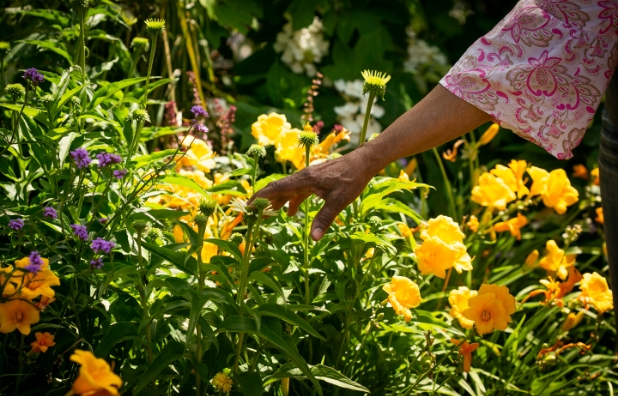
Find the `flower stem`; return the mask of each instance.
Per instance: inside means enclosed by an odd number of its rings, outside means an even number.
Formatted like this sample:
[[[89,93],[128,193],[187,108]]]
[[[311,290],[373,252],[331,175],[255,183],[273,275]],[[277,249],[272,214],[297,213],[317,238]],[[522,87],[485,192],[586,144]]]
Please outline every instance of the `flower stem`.
[[[309,196],[304,203],[304,263],[305,275],[304,279],[305,287],[305,303],[308,304],[310,303],[310,293],[309,270],[309,237],[310,233],[309,218]],[[311,146],[307,145],[305,153],[305,166],[308,167],[310,162],[310,156]]]
[[[435,156],[441,171],[444,181],[448,196],[451,209],[451,214],[455,222],[458,219],[457,214],[454,198],[450,181],[448,178],[443,162],[436,148],[433,148],[432,150]]]
[[[371,111],[372,109],[373,102],[375,98],[375,94],[370,92],[369,95],[366,109],[365,114],[363,125],[361,132],[359,143],[359,145],[361,145],[365,142],[367,129]]]
[[[254,164],[252,176],[252,185],[251,183],[252,188],[255,188],[256,179],[259,166],[258,163],[258,154],[256,153],[253,158],[254,160]]]
[[[151,44],[149,60],[147,75],[147,76],[144,93],[144,97],[142,103],[144,107],[146,106],[148,93],[148,89],[151,75],[152,67],[154,61],[154,57],[158,35],[153,35],[152,37]]]
[[[79,7],[79,11],[78,11],[80,22],[80,32],[78,44],[79,46],[79,55],[78,60],[82,75],[82,82],[85,86],[86,75],[85,66],[85,17],[84,13],[85,11],[83,7]]]

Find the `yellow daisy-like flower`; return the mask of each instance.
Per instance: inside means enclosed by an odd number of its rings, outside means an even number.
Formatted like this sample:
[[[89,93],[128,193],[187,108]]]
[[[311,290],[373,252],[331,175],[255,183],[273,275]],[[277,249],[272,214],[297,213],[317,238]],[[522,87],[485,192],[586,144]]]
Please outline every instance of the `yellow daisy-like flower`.
[[[480,183],[472,189],[472,200],[480,205],[488,207],[493,207],[503,211],[508,203],[516,199],[516,195],[502,179],[490,173],[486,172],[479,177],[478,183]]]
[[[115,395],[119,395],[118,389],[122,386],[122,379],[112,371],[109,365],[104,359],[98,358],[89,351],[79,350],[75,350],[70,360],[81,365],[79,371],[79,375],[73,384],[72,389],[74,394],[91,396],[100,395],[110,396]]]
[[[400,276],[393,276],[391,283],[384,285],[383,290],[388,293],[388,300],[391,305],[397,314],[403,316],[405,321],[407,322],[411,320],[412,316],[410,309],[418,306],[421,301],[420,291],[418,285],[408,278]]]
[[[474,322],[464,317],[463,314],[464,311],[469,308],[468,302],[470,298],[477,295],[477,291],[471,290],[464,286],[460,286],[458,289],[454,289],[450,291],[448,299],[451,308],[449,312],[450,315],[458,320],[461,326],[465,329],[470,329],[474,326]]]
[[[579,195],[578,191],[571,185],[566,173],[563,169],[557,169],[551,172],[535,167],[532,167],[527,170],[533,180],[533,184],[530,190],[532,196],[537,195],[541,196],[544,204],[548,207],[553,208],[559,214],[564,214],[568,206],[572,205],[578,201]]]
[[[230,376],[222,372],[220,372],[215,375],[211,381],[212,385],[217,390],[228,394],[231,390],[233,385],[233,381]]]
[[[156,36],[156,35],[160,34],[164,31],[165,27],[165,20],[161,19],[149,19],[145,21],[146,27],[146,31],[148,34]]]
[[[382,72],[365,70],[361,73],[364,79],[363,90],[363,94],[368,92],[372,95],[384,99],[385,89],[386,91],[386,85],[391,78],[391,76],[386,74]]]
[[[491,332],[496,329],[501,330],[505,330],[511,321],[510,315],[516,311],[516,300],[510,293],[506,286],[483,284],[478,292],[477,296],[472,297],[468,300],[469,308],[462,313],[464,317],[474,322],[478,333],[481,335]]]
[[[601,314],[613,309],[613,297],[612,290],[610,290],[606,279],[597,273],[595,272],[591,274],[589,273],[584,274],[580,284],[580,288],[582,292],[579,298],[586,305],[591,305]]]
[[[251,131],[252,135],[257,139],[259,144],[263,146],[276,145],[281,139],[285,131],[291,129],[291,124],[287,120],[285,115],[279,114],[273,112],[267,115],[260,115],[255,123],[252,124]],[[297,141],[293,143],[297,145]]]
[[[500,129],[500,128],[499,124],[495,123],[493,123],[483,134],[479,139],[479,143],[481,146],[484,145],[488,144],[496,136]]]
[[[508,221],[496,223],[494,226],[494,230],[497,232],[503,232],[510,231],[511,235],[517,238],[517,240],[521,240],[521,233],[520,228],[528,224],[528,219],[524,216],[522,214],[518,213],[516,218],[509,219]]]

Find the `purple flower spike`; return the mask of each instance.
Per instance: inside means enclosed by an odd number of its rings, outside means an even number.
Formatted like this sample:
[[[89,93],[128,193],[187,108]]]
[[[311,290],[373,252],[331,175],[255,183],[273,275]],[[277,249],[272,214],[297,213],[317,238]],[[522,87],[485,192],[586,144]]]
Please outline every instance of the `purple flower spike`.
[[[44,76],[35,68],[30,68],[25,70],[23,77],[26,80],[30,82],[33,86],[37,86],[44,81]]]
[[[205,125],[201,124],[196,124],[194,127],[194,128],[197,134],[198,133],[204,134],[208,133],[209,130]]]
[[[95,268],[100,269],[104,266],[102,258],[97,258],[90,261],[90,263],[91,267]]]
[[[18,231],[22,229],[24,225],[24,220],[19,218],[17,219],[9,220],[8,227],[16,231]]]
[[[193,112],[194,118],[204,117],[208,117],[208,114],[206,110],[201,106],[193,106],[191,109],[192,114]]]
[[[105,167],[112,164],[119,163],[121,162],[121,158],[120,156],[116,154],[112,154],[105,152],[101,152],[96,156],[99,161],[99,166],[100,168]]]
[[[41,268],[44,264],[43,260],[37,251],[32,251],[29,257],[29,264],[24,268],[33,273],[35,273],[41,270]]]
[[[44,217],[48,217],[52,219],[53,220],[57,219],[58,215],[56,209],[52,207],[46,207],[43,209],[43,213]]]
[[[80,169],[84,168],[89,166],[92,160],[91,159],[87,150],[83,148],[79,148],[69,153],[70,154],[74,161],[77,168]]]
[[[88,232],[86,226],[80,225],[78,224],[74,224],[70,226],[72,228],[75,235],[79,238],[85,241],[86,240],[88,239]]]
[[[91,245],[91,249],[96,253],[104,252],[105,253],[110,255],[111,251],[116,245],[115,243],[111,241],[107,241],[102,238],[97,238],[92,241]]]
[[[125,169],[121,169],[123,170],[115,170],[113,171],[113,175],[116,179],[120,180],[126,175],[128,171]]]

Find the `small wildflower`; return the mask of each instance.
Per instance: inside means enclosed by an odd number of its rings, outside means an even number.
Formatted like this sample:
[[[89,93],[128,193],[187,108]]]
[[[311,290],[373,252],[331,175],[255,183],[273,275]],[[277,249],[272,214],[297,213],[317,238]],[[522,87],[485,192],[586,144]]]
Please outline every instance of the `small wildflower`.
[[[77,224],[72,224],[71,227],[73,229],[74,235],[76,235],[79,239],[84,240],[84,241],[88,239],[88,232],[86,226],[81,225]]]
[[[488,144],[496,136],[500,129],[500,127],[497,123],[493,123],[481,136],[479,140],[479,142],[480,146]]]
[[[264,157],[266,156],[266,152],[265,148],[261,145],[257,144],[252,144],[246,153],[248,156],[253,157],[257,156],[260,157]]]
[[[54,336],[47,332],[43,333],[39,332],[35,332],[36,341],[32,342],[31,345],[32,348],[30,352],[33,353],[44,353],[51,347],[55,346],[56,344],[54,341]]]
[[[147,111],[142,109],[138,109],[130,113],[127,117],[127,121],[131,122],[132,121],[136,121],[145,123],[146,122],[150,122],[150,118],[149,115]]]
[[[105,152],[101,152],[96,155],[96,156],[99,161],[99,165],[97,165],[101,168],[106,167],[112,164],[119,163],[123,160],[121,158],[119,155]]]
[[[131,43],[131,48],[141,49],[145,51],[149,50],[149,39],[142,37],[134,37]]]
[[[165,28],[165,20],[161,19],[149,19],[145,21],[146,27],[146,31],[149,35],[156,36],[162,33]]]
[[[190,110],[193,114],[196,119],[203,117],[205,118],[209,116],[207,111],[201,106],[192,106]]]
[[[20,218],[17,219],[9,220],[8,227],[16,231],[18,231],[22,229],[24,225],[24,220]]]
[[[99,257],[90,261],[90,266],[94,268],[100,269],[104,266],[102,258]]]
[[[231,390],[233,385],[233,381],[228,374],[222,372],[218,372],[211,381],[213,387],[217,390],[228,394]]]
[[[480,343],[471,343],[471,344],[465,341],[454,339],[449,340],[454,344],[459,346],[459,354],[463,356],[463,371],[469,374],[471,367],[472,353],[479,347]]]
[[[208,218],[209,217],[213,215],[216,210],[217,206],[217,202],[216,201],[212,196],[208,196],[203,199],[199,202],[199,209],[200,213],[201,213]]]
[[[14,84],[10,84],[5,87],[5,93],[10,96],[12,97],[13,101],[16,101],[25,95],[25,89],[22,84],[16,83]]]
[[[383,101],[386,89],[386,84],[390,81],[391,77],[385,73],[374,71],[365,70],[361,73],[365,81],[363,84],[362,92],[364,96],[368,91],[373,96],[382,98]]]
[[[55,208],[51,207],[45,207],[43,210],[43,216],[51,218],[53,220],[57,219],[58,215],[58,214]]]
[[[35,68],[28,68],[30,69],[26,69],[24,73],[23,78],[35,87],[37,86],[44,81],[44,78],[42,74]]]
[[[24,267],[27,270],[33,273],[35,273],[41,270],[45,263],[44,262],[40,255],[37,251],[32,251],[29,257],[29,264]]]
[[[113,171],[113,175],[116,179],[120,180],[129,172],[125,169],[121,169],[123,170],[115,170]]]
[[[195,124],[193,128],[197,134],[205,134],[209,132],[209,130],[205,125],[198,123],[196,124]]]
[[[103,252],[107,254],[110,254],[112,249],[116,246],[115,242],[111,241],[106,241],[105,239],[101,238],[95,238],[91,243],[91,248],[95,253],[99,253]]]
[[[80,169],[84,168],[89,166],[92,160],[91,159],[87,150],[83,148],[79,148],[69,153],[72,157],[77,168]]]

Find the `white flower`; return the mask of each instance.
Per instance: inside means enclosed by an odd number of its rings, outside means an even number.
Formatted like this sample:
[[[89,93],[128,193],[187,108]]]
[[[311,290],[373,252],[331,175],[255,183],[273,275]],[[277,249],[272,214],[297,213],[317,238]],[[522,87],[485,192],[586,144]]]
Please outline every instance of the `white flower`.
[[[359,103],[347,102],[342,106],[338,106],[334,108],[334,112],[338,115],[343,117],[352,116],[358,113],[359,109]]]
[[[447,65],[448,61],[445,55],[441,52],[439,48],[435,46],[431,46],[423,40],[417,38],[415,33],[409,26],[407,30],[408,40],[408,46],[407,50],[408,54],[408,58],[404,63],[404,70],[415,72],[420,65],[440,65],[442,66]]]
[[[301,73],[304,71],[308,76],[313,77],[318,73],[315,64],[321,62],[323,56],[328,55],[329,43],[323,36],[323,27],[319,18],[315,17],[311,25],[298,31],[292,32],[292,25],[289,21],[277,35],[276,41],[273,47],[276,52],[282,52],[281,61],[289,66],[292,71],[296,73]]]
[[[338,117],[338,122],[351,132],[351,143],[358,144],[368,101],[368,97],[362,95],[362,88],[363,84],[362,80],[359,79],[352,81],[337,80],[333,83],[335,87],[347,101],[344,105],[335,107],[334,110]],[[381,132],[382,128],[375,118],[381,118],[385,112],[384,108],[376,104],[378,98],[376,98],[372,107],[371,116],[368,121],[367,136],[371,136],[372,134]]]

